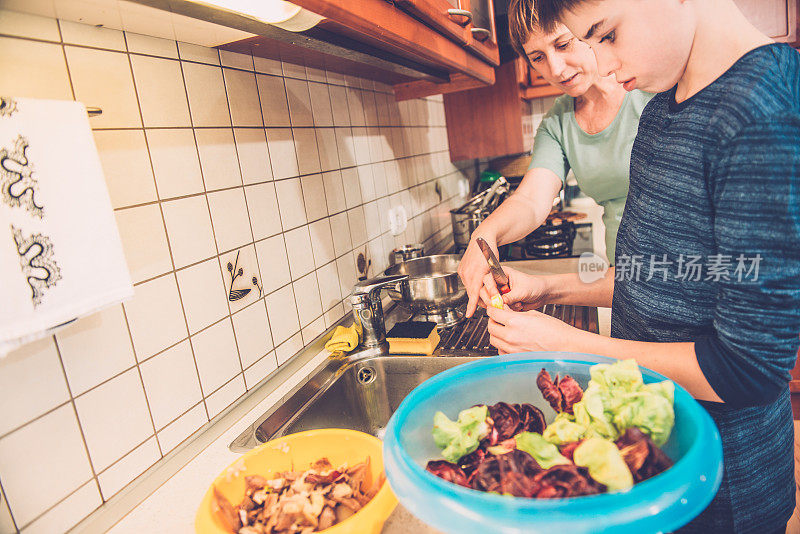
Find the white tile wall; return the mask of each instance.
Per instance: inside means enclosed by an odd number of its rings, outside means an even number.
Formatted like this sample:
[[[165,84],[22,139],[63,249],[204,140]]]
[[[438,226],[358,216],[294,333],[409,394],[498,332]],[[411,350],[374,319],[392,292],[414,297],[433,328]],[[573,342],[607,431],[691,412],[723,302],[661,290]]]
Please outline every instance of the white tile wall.
[[[356,281],[356,254],[366,252],[372,262],[370,277],[385,269],[392,247],[421,240],[430,248],[450,236],[449,210],[455,202],[456,181],[466,172],[449,163],[441,97],[396,103],[388,87],[349,76],[167,40],[0,10],[0,70],[16,75],[0,77],[0,95],[77,100],[104,110],[91,121],[136,290],[134,299],[63,328],[56,336],[25,346],[0,362],[0,481],[14,520],[13,528],[33,532],[65,531],[106,501],[255,386],[346,313],[346,299]],[[410,218],[407,230],[396,237],[389,233],[387,209],[404,204]],[[432,192],[437,181],[444,194],[441,199]]]

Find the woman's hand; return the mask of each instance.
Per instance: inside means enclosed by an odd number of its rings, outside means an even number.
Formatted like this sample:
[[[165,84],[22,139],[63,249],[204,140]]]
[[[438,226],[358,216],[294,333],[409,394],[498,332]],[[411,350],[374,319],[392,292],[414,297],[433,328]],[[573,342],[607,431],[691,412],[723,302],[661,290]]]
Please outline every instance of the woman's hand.
[[[483,285],[483,281],[484,277],[489,271],[488,263],[476,241],[478,235],[473,235],[468,247],[461,260],[458,267],[458,273],[465,287],[469,298],[466,310],[466,317],[471,317],[477,308],[480,302],[480,292]],[[497,257],[498,255],[498,249],[495,239],[490,236],[482,236]]]
[[[547,281],[547,277],[524,274],[512,268],[504,266],[503,269],[509,279],[510,291],[502,295],[504,303],[516,311],[523,311],[541,308],[550,299],[550,286]],[[481,306],[490,308],[492,296],[500,294],[491,273],[484,275],[480,292]]]
[[[488,331],[490,335],[490,344],[496,347],[500,354],[504,354],[533,351],[569,350],[568,343],[587,333],[557,319],[534,310],[523,312],[517,312],[506,309],[500,309],[489,306],[486,311],[490,319],[488,323]]]

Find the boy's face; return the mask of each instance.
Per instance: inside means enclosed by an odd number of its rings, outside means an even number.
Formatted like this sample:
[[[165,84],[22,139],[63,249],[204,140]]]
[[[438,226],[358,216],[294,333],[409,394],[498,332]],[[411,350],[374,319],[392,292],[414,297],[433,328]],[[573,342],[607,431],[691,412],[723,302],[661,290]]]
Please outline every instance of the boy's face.
[[[674,86],[683,75],[692,46],[695,26],[695,21],[691,4],[693,0],[588,0],[571,11],[565,12],[562,20],[573,33],[591,46],[596,54],[599,76],[614,74],[618,82],[623,83],[626,90],[640,89],[652,92],[662,92]]]
[[[553,32],[545,33],[540,30],[533,32],[529,40],[523,47],[533,67],[547,82],[560,88],[570,96],[575,97],[583,95],[598,78],[596,60],[589,46],[575,38],[571,32],[563,24],[559,24]]]

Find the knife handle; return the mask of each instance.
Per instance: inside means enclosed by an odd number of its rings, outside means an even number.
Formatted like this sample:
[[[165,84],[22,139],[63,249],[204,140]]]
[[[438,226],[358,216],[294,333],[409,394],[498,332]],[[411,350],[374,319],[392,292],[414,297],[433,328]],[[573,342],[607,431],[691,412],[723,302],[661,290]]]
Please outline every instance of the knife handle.
[[[503,285],[500,289],[500,286],[498,289],[500,293],[501,294],[505,294],[511,291],[511,290],[510,286],[506,285]]]

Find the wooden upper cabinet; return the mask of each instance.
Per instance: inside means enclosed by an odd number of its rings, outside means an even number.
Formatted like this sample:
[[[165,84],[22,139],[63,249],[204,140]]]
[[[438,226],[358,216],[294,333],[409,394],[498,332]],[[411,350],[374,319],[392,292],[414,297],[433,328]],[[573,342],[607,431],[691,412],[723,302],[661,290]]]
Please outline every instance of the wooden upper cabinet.
[[[499,66],[499,53],[494,18],[493,0],[395,0],[395,4],[417,16],[438,31],[466,47],[485,61],[494,66]]]
[[[461,6],[472,14],[472,20],[470,26],[470,37],[469,48],[493,65],[499,66],[499,53],[494,16],[493,0],[460,0]]]
[[[800,10],[800,1],[796,0],[734,0],[739,8],[752,24],[765,34],[779,42],[794,43],[798,42],[798,10]]]
[[[468,10],[462,9],[459,0],[395,0],[397,5],[419,17],[440,32],[450,38],[463,45],[467,45],[470,40],[470,32],[468,27],[472,20],[472,15]]]

